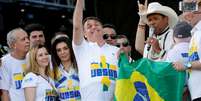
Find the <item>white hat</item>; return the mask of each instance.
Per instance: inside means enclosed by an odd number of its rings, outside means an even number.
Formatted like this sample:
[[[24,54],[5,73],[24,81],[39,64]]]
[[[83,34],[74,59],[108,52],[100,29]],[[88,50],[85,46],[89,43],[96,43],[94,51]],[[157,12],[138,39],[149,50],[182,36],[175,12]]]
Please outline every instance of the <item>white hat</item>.
[[[153,2],[149,4],[148,7],[147,14],[146,12],[144,19],[146,20],[143,20],[147,22],[147,15],[153,14],[156,13],[164,15],[168,17],[168,23],[170,28],[172,28],[176,25],[178,21],[178,17],[175,11],[169,7],[165,6],[162,5],[157,2]]]

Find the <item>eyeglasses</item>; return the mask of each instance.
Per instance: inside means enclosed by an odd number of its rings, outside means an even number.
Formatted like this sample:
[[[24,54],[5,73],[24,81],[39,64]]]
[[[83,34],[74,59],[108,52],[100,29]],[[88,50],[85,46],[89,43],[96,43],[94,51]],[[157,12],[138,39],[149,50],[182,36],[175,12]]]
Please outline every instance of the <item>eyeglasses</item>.
[[[116,39],[118,37],[115,35],[104,34],[103,36],[103,40],[104,38],[105,40],[109,38],[110,37],[112,39]]]
[[[125,42],[121,43],[116,43],[118,44],[115,46],[120,47],[122,46],[125,47],[129,46],[129,42]]]

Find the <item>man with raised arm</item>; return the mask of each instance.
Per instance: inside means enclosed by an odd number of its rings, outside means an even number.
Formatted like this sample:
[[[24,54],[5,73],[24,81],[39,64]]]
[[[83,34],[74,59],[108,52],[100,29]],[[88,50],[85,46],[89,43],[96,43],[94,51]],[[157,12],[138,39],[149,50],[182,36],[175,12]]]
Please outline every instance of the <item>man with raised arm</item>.
[[[114,95],[115,83],[117,76],[117,69],[118,71],[117,62],[118,62],[117,58],[117,54],[118,48],[114,46],[107,44],[103,38],[103,29],[102,24],[98,18],[94,17],[88,17],[83,20],[83,8],[84,0],[77,0],[77,1],[73,17],[73,48],[78,65],[79,76],[80,80],[80,84],[81,100],[84,101],[113,101]]]

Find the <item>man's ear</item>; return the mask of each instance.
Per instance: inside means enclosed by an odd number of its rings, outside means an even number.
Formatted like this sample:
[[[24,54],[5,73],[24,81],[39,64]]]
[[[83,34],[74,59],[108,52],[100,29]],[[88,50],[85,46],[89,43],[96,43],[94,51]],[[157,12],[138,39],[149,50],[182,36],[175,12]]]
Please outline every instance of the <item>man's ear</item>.
[[[87,35],[85,30],[83,30],[83,35],[86,40],[87,36]]]
[[[11,49],[15,49],[17,47],[15,43],[12,43],[9,48]]]

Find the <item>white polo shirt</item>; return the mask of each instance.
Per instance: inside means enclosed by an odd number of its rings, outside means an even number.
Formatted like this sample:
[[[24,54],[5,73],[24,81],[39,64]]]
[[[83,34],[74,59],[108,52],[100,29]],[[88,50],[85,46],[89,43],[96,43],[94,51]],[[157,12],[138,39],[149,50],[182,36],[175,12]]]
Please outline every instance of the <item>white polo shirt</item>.
[[[59,96],[60,101],[80,101],[81,99],[80,91],[79,82],[78,74],[77,73],[71,65],[71,67],[69,71],[70,72],[66,72],[63,67],[61,63],[58,70],[58,76],[59,74],[58,80],[55,80],[55,86],[57,90],[57,92]]]
[[[115,83],[117,76],[117,72],[118,68],[117,64],[118,62],[117,55],[117,51],[119,50],[117,47],[109,45],[110,44],[105,44],[101,47],[99,47],[97,43],[94,43],[88,42],[84,40],[79,46],[73,43],[73,47],[75,55],[78,65],[80,82],[81,92],[81,97],[82,101],[113,101],[114,95]]]

